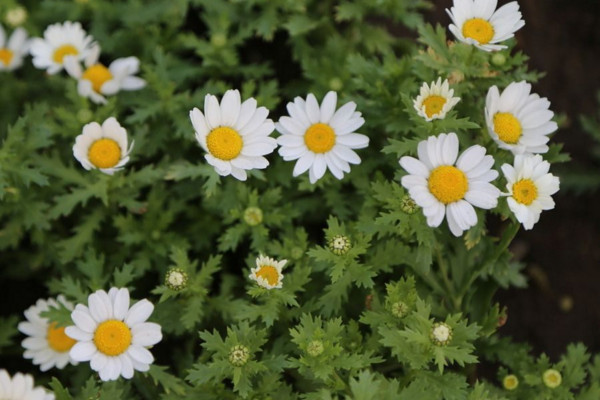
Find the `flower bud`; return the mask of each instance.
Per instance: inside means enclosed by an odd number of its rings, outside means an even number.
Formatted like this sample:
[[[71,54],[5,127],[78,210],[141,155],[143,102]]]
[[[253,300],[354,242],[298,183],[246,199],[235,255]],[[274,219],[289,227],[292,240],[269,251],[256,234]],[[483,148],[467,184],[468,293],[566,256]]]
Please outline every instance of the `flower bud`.
[[[543,374],[543,381],[546,386],[552,389],[556,388],[557,387],[561,384],[562,380],[562,376],[561,376],[560,372],[554,369],[547,369]]]
[[[401,301],[400,301],[393,303],[391,306],[391,310],[390,310],[393,315],[398,318],[402,318],[406,316],[408,314],[409,308],[407,304]]]
[[[350,239],[346,236],[340,235],[335,235],[330,239],[328,243],[328,247],[334,254],[338,255],[342,255],[346,254],[351,247]]]
[[[324,350],[324,347],[322,341],[318,340],[313,340],[308,344],[307,348],[307,352],[310,356],[315,357],[316,357],[322,354]]]
[[[400,207],[403,212],[407,214],[413,214],[417,211],[418,207],[414,200],[408,195],[405,195],[401,200],[401,202]]]
[[[518,378],[513,374],[512,374],[505,376],[503,380],[503,385],[506,390],[514,390],[518,387],[519,383],[519,382]]]
[[[506,62],[506,57],[504,54],[500,53],[495,53],[491,58],[491,63],[496,66],[501,66],[505,64]]]
[[[9,25],[13,27],[17,27],[22,25],[26,20],[28,15],[26,9],[21,6],[16,6],[6,12],[5,17],[5,22]]]
[[[167,272],[165,279],[165,285],[171,289],[177,291],[184,289],[187,285],[188,276],[186,272],[179,268],[170,268]]]
[[[342,89],[343,85],[343,84],[342,80],[336,77],[334,77],[329,81],[329,85],[330,89],[334,91],[338,91]]]
[[[451,342],[452,338],[452,328],[447,324],[443,322],[437,322],[439,323],[434,323],[430,333],[430,338],[433,343],[437,346],[446,346]]]
[[[246,364],[250,356],[249,350],[246,346],[240,345],[236,345],[230,349],[229,357],[229,361],[233,366],[240,367]]]
[[[261,209],[257,207],[248,207],[244,212],[243,217],[244,221],[249,225],[251,226],[255,226],[259,224],[263,221],[263,213]]]
[[[225,34],[219,33],[215,34],[211,37],[211,44],[215,47],[221,47],[225,46],[227,42],[227,38]]]

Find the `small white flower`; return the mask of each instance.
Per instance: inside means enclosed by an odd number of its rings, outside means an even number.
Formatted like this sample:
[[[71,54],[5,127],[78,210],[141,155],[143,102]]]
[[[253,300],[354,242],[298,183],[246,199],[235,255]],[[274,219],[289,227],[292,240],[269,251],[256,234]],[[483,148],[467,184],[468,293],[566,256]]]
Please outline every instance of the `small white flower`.
[[[447,113],[460,101],[460,97],[453,97],[454,90],[449,88],[449,83],[447,79],[442,83],[441,78],[438,78],[437,82],[431,82],[431,86],[424,82],[421,87],[419,96],[413,100],[414,107],[418,114],[427,121],[431,121],[434,119],[444,119]]]
[[[272,153],[276,146],[276,140],[269,136],[275,128],[272,120],[267,118],[269,111],[264,107],[258,107],[255,98],[250,98],[241,103],[241,98],[238,90],[228,90],[224,95],[220,104],[215,96],[209,94],[205,95],[204,114],[197,107],[190,111],[190,118],[195,131],[196,138],[201,147],[208,153],[204,156],[208,163],[212,165],[217,173],[222,176],[232,175],[237,179],[243,181],[247,179],[247,170],[266,168],[270,164],[264,156]]]
[[[147,348],[156,344],[162,339],[161,327],[157,323],[145,322],[153,311],[155,306],[145,299],[139,301],[130,308],[130,300],[129,291],[125,288],[111,288],[108,293],[102,290],[97,291],[88,297],[88,306],[77,304],[71,316],[75,326],[66,327],[66,334],[79,342],[70,351],[71,358],[81,362],[90,361],[91,369],[98,372],[102,381],[115,380],[121,376],[127,379],[132,379],[135,370],[146,372],[155,359]]]
[[[51,298],[46,300],[40,299],[32,306],[27,309],[24,313],[27,320],[19,323],[18,329],[29,337],[23,340],[22,345],[26,350],[23,356],[27,359],[32,359],[34,365],[40,365],[40,371],[46,371],[53,367],[61,369],[65,367],[67,363],[78,364],[69,358],[69,351],[76,342],[64,333],[65,327],[56,327],[56,323],[49,322],[47,318],[40,316],[42,312],[48,311],[51,307],[58,308],[60,303],[70,310],[73,310],[73,305],[69,302],[60,294],[56,300]]]
[[[483,146],[475,145],[468,148],[457,159],[459,147],[458,138],[454,132],[437,136],[432,136],[418,144],[418,159],[404,155],[400,160],[400,165],[410,174],[403,177],[401,182],[415,202],[421,207],[430,227],[436,227],[440,225],[446,215],[450,230],[456,236],[461,236],[463,232],[477,223],[477,217],[473,206],[485,209],[490,209],[496,207],[500,191],[489,182],[497,178],[498,172],[492,169],[494,162],[492,155],[486,155],[486,150]]]
[[[104,173],[111,175],[116,171],[120,170],[129,160],[129,154],[133,146],[134,140],[128,148],[128,143],[127,132],[113,116],[104,121],[102,125],[95,122],[88,123],[83,128],[83,133],[77,136],[73,151],[74,156],[86,170],[97,169]]]
[[[459,41],[475,46],[482,50],[489,51],[494,51],[506,48],[507,46],[497,44],[513,37],[515,32],[525,25],[520,12],[518,3],[515,1],[508,3],[496,10],[497,4],[497,0],[454,0],[451,9],[446,11],[450,17],[453,23],[449,25],[449,29]]]
[[[314,184],[318,180],[324,175],[327,169],[338,179],[342,179],[345,173],[350,173],[350,164],[360,164],[361,159],[352,149],[366,148],[369,143],[369,137],[354,132],[362,126],[365,121],[362,117],[360,112],[355,112],[356,103],[350,102],[345,104],[336,111],[337,93],[330,90],[325,96],[320,107],[313,93],[307,95],[306,100],[296,96],[293,102],[287,103],[287,109],[290,116],[281,117],[276,125],[276,129],[282,134],[277,140],[280,146],[279,153],[285,161],[297,160],[293,172],[294,177],[300,175],[308,170],[310,182]]]
[[[532,229],[535,223],[538,223],[542,210],[550,210],[554,208],[555,204],[551,196],[559,191],[559,178],[554,176],[549,172],[550,164],[542,159],[541,155],[516,155],[513,166],[504,163],[501,168],[507,181],[506,187],[508,191],[508,196],[507,201],[510,209],[515,215],[518,221],[521,222],[526,230]]]
[[[106,99],[104,96],[117,94],[120,90],[132,91],[141,89],[146,86],[146,81],[138,77],[134,76],[139,70],[139,60],[135,57],[119,58],[112,62],[108,68],[98,62],[100,51],[99,46],[93,46],[91,50],[84,61],[86,69],[82,69],[79,59],[74,56],[65,56],[64,62],[64,66],[69,75],[78,80],[78,93],[83,97],[89,98],[94,102],[98,104],[106,104]]]
[[[39,69],[46,69],[48,74],[55,74],[62,70],[64,61],[66,56],[74,56],[81,61],[86,58],[92,50],[93,46],[93,38],[86,33],[82,28],[79,22],[67,21],[63,23],[58,23],[48,26],[44,32],[44,38],[35,38],[31,40],[30,52],[33,57],[32,61],[35,67]]]
[[[1,24],[0,26],[0,71],[7,70],[11,71],[17,69],[22,65],[24,56],[27,54],[28,50],[27,32],[22,28],[15,29],[8,40],[6,40],[6,34]]]
[[[260,255],[256,260],[256,267],[251,269],[251,273],[249,278],[257,282],[259,286],[261,286],[267,289],[280,288],[282,287],[282,281],[284,277],[282,273],[282,269],[288,261],[286,260],[276,261],[275,259]]]
[[[525,81],[511,83],[500,95],[497,87],[493,86],[489,89],[486,100],[485,115],[489,134],[501,149],[510,150],[513,154],[534,153],[545,153],[549,150],[546,144],[549,140],[548,135],[558,129],[557,123],[551,120],[555,114],[549,110],[550,102],[545,98],[541,98],[536,94],[531,94],[531,85]]]
[[[49,393],[40,387],[34,387],[33,377],[28,374],[17,373],[11,378],[7,371],[1,368],[0,373],[0,399],[5,400],[54,400],[55,398],[54,394]]]

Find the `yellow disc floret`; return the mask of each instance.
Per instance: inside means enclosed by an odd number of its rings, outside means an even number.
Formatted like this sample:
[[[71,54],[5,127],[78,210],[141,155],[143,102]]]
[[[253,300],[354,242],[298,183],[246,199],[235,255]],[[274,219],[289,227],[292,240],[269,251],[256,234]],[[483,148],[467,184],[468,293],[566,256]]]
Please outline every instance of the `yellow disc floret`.
[[[306,130],[304,137],[305,143],[309,150],[315,153],[326,153],[332,149],[336,142],[336,136],[334,130],[329,125],[322,123],[315,123]]]
[[[265,279],[268,283],[269,285],[274,286],[278,283],[279,279],[279,274],[278,270],[274,267],[269,265],[264,265],[266,266],[261,266],[259,270],[256,272],[256,276]]]
[[[47,340],[49,347],[57,352],[66,352],[70,350],[76,342],[76,341],[65,334],[65,327],[56,327],[56,323],[52,322],[48,327],[47,334]]]
[[[468,189],[468,181],[466,175],[459,169],[453,166],[439,166],[432,171],[428,179],[428,186],[430,191],[441,203],[446,204],[452,203],[457,201],[463,199]]]
[[[103,138],[94,142],[90,147],[88,151],[88,158],[91,163],[98,168],[102,169],[111,168],[118,164],[121,158],[121,149],[117,142],[111,139]]]
[[[95,64],[82,73],[82,79],[90,81],[95,92],[100,93],[101,88],[104,83],[114,78],[108,68],[101,64]]]
[[[513,192],[513,197],[517,202],[525,205],[529,205],[537,198],[538,194],[537,188],[534,182],[530,179],[522,179],[513,184],[512,190]]]
[[[58,64],[62,64],[63,62],[64,57],[70,55],[78,55],[79,53],[77,49],[77,48],[72,45],[67,44],[59,47],[55,50],[52,57],[54,62]]]
[[[0,62],[7,66],[10,64],[14,55],[12,51],[8,49],[4,48],[0,48]]]
[[[516,144],[521,136],[522,134],[522,128],[520,123],[518,119],[514,115],[510,113],[499,112],[494,115],[493,119],[494,129],[500,140],[508,144]]]
[[[546,386],[552,389],[556,388],[557,387],[561,385],[562,379],[560,372],[554,369],[547,369],[543,374],[543,381]]]
[[[436,95],[430,95],[422,103],[425,109],[425,114],[430,118],[437,114],[438,114],[442,111],[443,107],[447,101],[444,97]]]
[[[464,38],[470,38],[476,40],[480,44],[487,44],[493,39],[494,35],[494,29],[492,25],[486,20],[479,18],[473,18],[468,20],[463,24],[462,31]]]
[[[110,356],[116,356],[121,354],[129,348],[132,338],[131,330],[124,322],[116,320],[108,320],[99,324],[94,334],[93,341],[99,351],[104,354]]]
[[[243,140],[239,133],[235,130],[229,127],[219,127],[213,130],[206,136],[206,141],[209,152],[215,157],[222,160],[227,161],[234,159],[240,154],[243,146]]]

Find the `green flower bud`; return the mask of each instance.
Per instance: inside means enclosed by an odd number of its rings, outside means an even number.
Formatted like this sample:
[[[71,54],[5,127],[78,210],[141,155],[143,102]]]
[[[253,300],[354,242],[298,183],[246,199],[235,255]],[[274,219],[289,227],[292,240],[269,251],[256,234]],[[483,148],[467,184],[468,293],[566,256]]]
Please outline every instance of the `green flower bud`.
[[[301,258],[304,254],[304,250],[300,247],[294,247],[291,251],[291,257],[296,260]]]
[[[351,247],[351,243],[348,237],[341,235],[336,235],[330,239],[328,243],[328,247],[330,251],[337,255],[342,255],[346,254]]]
[[[13,27],[17,27],[23,24],[27,19],[28,14],[26,9],[21,6],[17,6],[12,8],[6,12],[4,21],[9,25]]]
[[[165,279],[165,285],[171,289],[177,291],[184,289],[187,286],[188,276],[186,272],[179,268],[170,268],[167,272]]]
[[[561,385],[562,379],[560,372],[554,369],[547,369],[543,374],[543,381],[546,386],[552,389],[556,388],[557,387]]]
[[[505,376],[503,380],[503,385],[506,390],[514,390],[518,387],[519,383],[518,379],[515,375],[511,374],[506,376]]]
[[[430,333],[430,338],[433,343],[437,346],[444,346],[448,345],[451,341],[453,332],[451,327],[447,324],[443,322],[437,322],[439,323],[434,323]]]
[[[407,214],[413,214],[417,211],[418,207],[414,200],[408,195],[406,195],[401,199],[401,203],[400,207],[403,212]]]
[[[263,213],[261,209],[257,207],[248,207],[244,212],[243,217],[244,221],[249,225],[251,226],[255,226],[259,224],[263,221]]]
[[[338,91],[342,89],[343,85],[343,83],[341,79],[336,77],[334,78],[333,78],[329,81],[329,85],[330,89],[334,91]]]
[[[88,109],[82,109],[77,112],[77,117],[78,121],[85,124],[91,121],[93,117],[93,113]]]
[[[496,53],[492,55],[491,59],[491,63],[496,66],[501,66],[505,64],[506,62],[506,57],[504,54],[500,53]]]
[[[401,301],[400,301],[393,303],[391,306],[391,312],[394,316],[398,318],[402,318],[406,316],[409,310],[409,308],[407,304]]]
[[[316,357],[322,354],[324,350],[324,347],[322,341],[318,340],[313,340],[308,344],[307,348],[307,352],[310,356],[315,357]]]
[[[246,346],[240,345],[236,345],[230,349],[229,357],[229,361],[232,365],[236,367],[240,367],[246,364],[250,356],[249,350]]]
[[[225,34],[221,33],[216,33],[218,34],[214,34],[211,38],[211,44],[215,47],[221,47],[225,46],[227,42],[227,38]]]

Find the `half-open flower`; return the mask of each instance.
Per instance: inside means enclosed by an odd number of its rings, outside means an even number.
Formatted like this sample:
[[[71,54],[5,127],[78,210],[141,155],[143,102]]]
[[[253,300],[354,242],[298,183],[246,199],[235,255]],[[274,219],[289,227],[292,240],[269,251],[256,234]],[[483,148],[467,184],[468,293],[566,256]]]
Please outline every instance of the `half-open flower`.
[[[435,119],[444,119],[447,113],[460,101],[460,97],[453,97],[454,90],[449,88],[449,83],[447,78],[442,84],[441,77],[435,82],[431,82],[431,86],[424,82],[420,90],[420,94],[413,101],[414,108],[421,117],[425,118],[426,121],[431,121]]]
[[[256,259],[256,267],[251,269],[251,273],[249,278],[257,282],[258,285],[267,289],[280,288],[282,287],[282,281],[284,276],[282,273],[282,269],[288,261],[286,260],[278,261],[272,258],[261,255]]]

